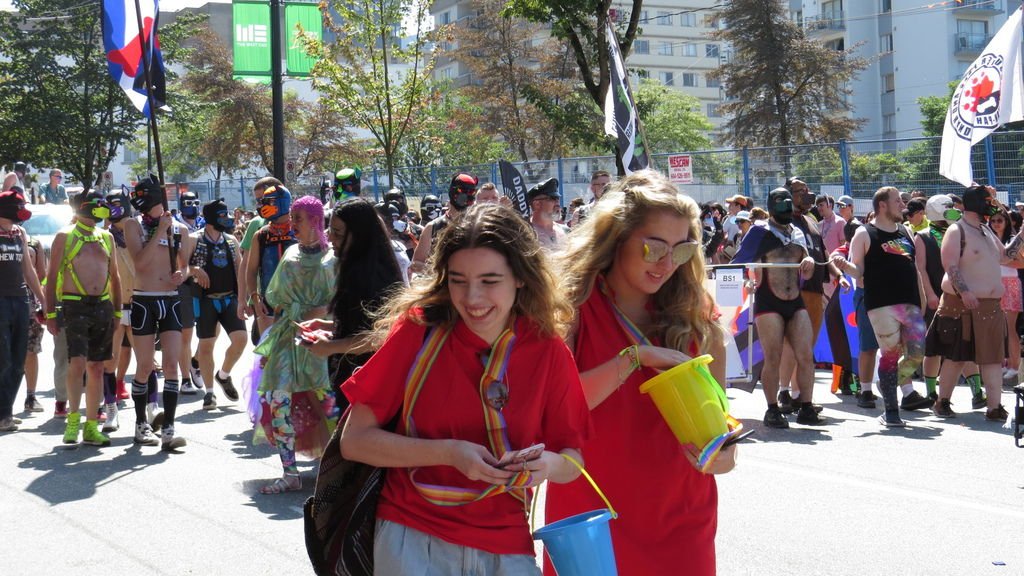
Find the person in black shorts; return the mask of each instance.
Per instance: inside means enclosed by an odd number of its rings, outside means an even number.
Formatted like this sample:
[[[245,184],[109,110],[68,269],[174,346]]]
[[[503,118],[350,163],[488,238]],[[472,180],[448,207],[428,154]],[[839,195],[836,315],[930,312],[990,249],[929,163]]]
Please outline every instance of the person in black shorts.
[[[79,410],[82,389],[79,383],[86,374],[86,420],[82,438],[84,444],[107,446],[111,441],[99,430],[97,417],[103,390],[103,363],[112,358],[112,341],[114,325],[121,315],[121,293],[113,236],[107,231],[96,227],[97,222],[109,217],[109,210],[100,192],[87,192],[76,212],[77,222],[57,233],[52,246],[46,286],[47,328],[53,336],[63,329],[66,338],[68,359],[67,382],[69,408],[63,440],[65,444],[77,444],[82,419]],[[55,310],[58,302],[62,305],[60,314]]]
[[[203,214],[206,223],[204,229],[191,234],[193,250],[189,258],[189,272],[200,289],[199,295],[194,298],[194,306],[198,312],[196,329],[199,339],[198,359],[202,378],[206,385],[203,406],[203,410],[213,410],[218,406],[213,388],[214,380],[221,385],[226,397],[233,402],[240,398],[231,378],[230,372],[243,353],[246,340],[246,329],[244,321],[237,314],[238,300],[237,267],[241,260],[238,244],[232,234],[235,224],[222,198],[203,206]],[[230,340],[221,368],[214,373],[214,346],[216,341],[218,325],[224,328]]]
[[[792,404],[797,410],[797,422],[801,424],[820,424],[824,422],[812,403],[814,377],[812,327],[806,306],[801,295],[799,281],[808,279],[814,271],[815,261],[809,255],[806,238],[799,228],[792,224],[794,214],[792,194],[785,188],[778,188],[769,193],[768,208],[771,218],[767,227],[752,227],[732,260],[734,264],[757,262],[780,264],[798,264],[800,268],[788,267],[767,268],[759,271],[757,289],[755,293],[755,321],[764,357],[761,380],[768,405],[764,418],[764,425],[775,428],[788,428],[789,424],[779,406],[777,398],[780,375],[780,361],[784,340],[789,343],[796,357],[797,381],[801,394]]]

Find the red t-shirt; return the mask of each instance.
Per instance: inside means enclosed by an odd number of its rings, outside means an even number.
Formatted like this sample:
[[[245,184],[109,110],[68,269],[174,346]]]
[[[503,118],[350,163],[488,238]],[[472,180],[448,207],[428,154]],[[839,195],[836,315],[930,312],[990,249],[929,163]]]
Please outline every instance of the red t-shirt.
[[[586,468],[620,515],[609,523],[620,576],[678,574],[693,576],[715,576],[715,536],[717,524],[717,491],[714,476],[699,473],[687,460],[678,441],[649,397],[639,392],[639,386],[657,372],[645,367],[630,375],[620,387],[592,411],[593,433],[584,446],[583,452]],[[580,309],[575,354],[579,372],[585,372],[606,362],[631,343],[618,323],[608,298],[596,288]],[[584,479],[578,479],[569,484],[549,485],[546,500],[546,521],[550,523],[569,516],[607,507]],[[554,575],[550,563],[546,561],[545,574]]]
[[[589,414],[573,357],[560,338],[540,336],[532,323],[520,317],[515,323],[515,339],[506,373],[509,400],[503,411],[512,450],[543,442],[550,451],[581,447],[589,431]],[[412,486],[407,469],[390,469],[378,504],[377,517],[401,524],[453,543],[499,554],[534,554],[523,503],[506,493],[463,506],[443,507],[430,503]],[[442,347],[424,383],[412,413],[419,439],[461,439],[489,447],[478,385],[484,370],[483,356],[491,347],[459,321]],[[408,373],[424,341],[427,328],[404,319],[398,322],[380,350],[341,387],[352,404],[368,405],[380,423],[390,422],[400,411]],[[486,489],[488,484],[471,481],[452,466],[421,467],[415,478],[419,483]],[[405,423],[400,421],[397,433],[406,434]]]

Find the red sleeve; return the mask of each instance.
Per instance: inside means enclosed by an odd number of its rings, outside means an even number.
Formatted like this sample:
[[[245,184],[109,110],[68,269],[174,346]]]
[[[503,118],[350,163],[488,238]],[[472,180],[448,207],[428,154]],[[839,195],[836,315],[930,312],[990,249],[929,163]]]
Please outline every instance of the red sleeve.
[[[563,341],[559,340],[552,347],[551,367],[549,371],[549,381],[548,396],[542,420],[544,442],[547,450],[558,452],[566,448],[580,450],[585,442],[591,435],[590,411],[587,405],[578,371],[573,356]]]
[[[360,404],[370,407],[380,425],[385,425],[398,413],[401,407],[408,373],[423,342],[427,328],[407,319],[402,319],[396,322],[381,348],[342,385],[342,391],[352,404]]]

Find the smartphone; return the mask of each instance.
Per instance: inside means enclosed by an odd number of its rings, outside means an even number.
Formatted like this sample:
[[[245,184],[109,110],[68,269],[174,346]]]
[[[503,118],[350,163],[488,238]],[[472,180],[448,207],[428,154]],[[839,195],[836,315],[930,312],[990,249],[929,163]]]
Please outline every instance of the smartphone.
[[[755,429],[750,429],[730,438],[723,443],[722,447],[723,449],[730,446],[738,443],[748,437],[756,431]]]
[[[500,468],[504,468],[513,465],[521,465],[522,463],[534,460],[541,456],[545,448],[545,444],[541,443],[519,450],[506,452],[498,462],[495,467]]]

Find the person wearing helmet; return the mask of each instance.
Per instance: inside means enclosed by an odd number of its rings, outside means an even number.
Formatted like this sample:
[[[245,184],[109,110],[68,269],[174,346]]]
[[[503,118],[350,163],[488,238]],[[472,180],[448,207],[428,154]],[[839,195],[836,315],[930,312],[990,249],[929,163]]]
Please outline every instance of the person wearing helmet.
[[[135,443],[151,446],[160,444],[163,451],[176,451],[186,445],[185,439],[177,435],[174,422],[179,395],[178,359],[181,351],[181,303],[177,288],[186,278],[186,264],[180,252],[189,252],[187,228],[174,220],[163,204],[165,193],[158,179],[152,175],[136,185],[129,201],[139,213],[139,217],[125,221],[125,243],[135,265],[135,285],[132,301],[131,321],[137,370],[131,389],[136,413]],[[156,406],[147,405],[148,394],[157,390],[157,380],[154,368],[156,334],[160,336],[164,377],[163,398],[164,408],[159,441],[154,434],[153,423],[158,423]],[[154,416],[147,419],[147,409]]]
[[[19,223],[31,218],[31,214],[25,207],[25,198],[21,192],[8,189],[0,194],[0,316],[3,320],[0,327],[3,332],[0,344],[0,432],[14,432],[19,428],[13,416],[13,406],[23,374],[28,339],[29,307],[26,301],[26,286],[33,293],[38,301],[45,304],[42,288],[28,254],[27,235]]]
[[[104,363],[112,358],[113,329],[114,319],[121,316],[121,290],[112,234],[96,226],[111,215],[101,192],[89,191],[83,195],[81,203],[76,211],[76,223],[58,232],[51,247],[51,258],[47,276],[46,311],[47,329],[54,336],[60,331],[65,332],[69,362],[66,378],[69,408],[63,440],[64,444],[77,444],[82,422],[80,407],[82,388],[80,384],[85,375],[86,408],[82,442],[89,445],[108,446],[111,440],[99,430],[97,416],[103,388],[102,380]],[[58,302],[61,306],[60,321],[57,310]]]
[[[333,196],[334,204],[337,204],[346,199],[360,196],[361,190],[361,170],[358,168],[344,168],[336,172],[333,190]]]
[[[434,220],[440,217],[443,213],[443,204],[437,196],[433,195],[426,195],[422,200],[420,206],[421,223],[425,226]]]
[[[426,270],[426,263],[431,255],[433,237],[439,235],[449,223],[453,219],[463,212],[474,203],[479,180],[471,174],[460,172],[455,175],[449,184],[449,204],[445,213],[426,224],[421,235],[413,256],[413,261],[410,267],[410,273],[417,274]]]

